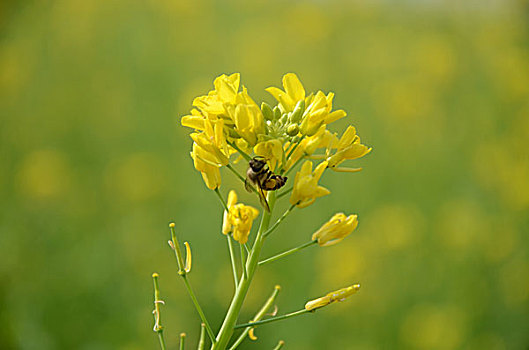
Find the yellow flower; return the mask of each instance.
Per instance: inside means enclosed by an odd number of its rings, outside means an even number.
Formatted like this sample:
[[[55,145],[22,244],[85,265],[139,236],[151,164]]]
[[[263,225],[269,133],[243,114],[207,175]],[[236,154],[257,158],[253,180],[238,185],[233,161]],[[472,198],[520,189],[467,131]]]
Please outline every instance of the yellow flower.
[[[242,244],[246,243],[252,226],[253,220],[258,217],[259,212],[258,210],[250,206],[245,205],[241,203],[237,204],[237,194],[233,190],[229,192],[227,205],[228,209],[229,210],[224,212],[223,225],[222,231],[224,235],[230,232],[233,232],[233,238]]]
[[[225,114],[224,103],[234,103],[238,92],[240,81],[240,73],[235,73],[229,76],[224,74],[216,78],[214,82],[215,90],[210,91],[208,95],[196,97],[193,102],[193,106],[197,107],[205,116],[212,115],[220,115]]]
[[[226,235],[231,231],[232,226],[228,218],[228,211],[224,210],[223,219],[222,233]],[[228,199],[226,204],[228,209],[234,206],[237,202],[237,195],[235,191],[231,190],[228,195]]]
[[[181,124],[184,126],[192,128],[196,130],[204,131],[205,127],[204,123],[206,118],[196,109],[192,109],[190,115],[183,116],[181,119]]]
[[[317,240],[320,246],[329,246],[338,243],[355,230],[358,224],[357,215],[351,215],[347,216],[342,213],[337,213],[317,231],[312,235],[312,240]]]
[[[346,112],[342,110],[337,110],[331,113],[334,93],[330,93],[326,96],[322,91],[318,91],[315,96],[311,96],[306,101],[306,107],[300,127],[301,127],[301,134],[309,136],[314,135],[322,125],[326,125],[338,120],[346,116]]]
[[[214,190],[221,186],[221,178],[220,174],[219,167],[210,164],[203,160],[210,156],[205,150],[201,148],[194,142],[191,154],[194,163],[194,167],[200,172],[206,185],[209,189]]]
[[[259,135],[264,134],[264,118],[261,110],[257,104],[249,97],[245,88],[243,86],[243,91],[236,96],[236,104],[225,104],[227,114],[231,119],[234,124],[234,130],[236,134],[244,139],[250,146],[254,146],[257,142]]]
[[[317,184],[327,166],[327,161],[320,163],[312,173],[312,162],[306,161],[302,166],[299,172],[297,172],[295,177],[292,194],[290,198],[290,202],[292,205],[296,205],[300,208],[306,207],[312,204],[316,198],[329,194],[329,190]]]
[[[204,119],[204,131],[190,134],[194,142],[191,154],[196,169],[200,171],[208,188],[213,189],[220,187],[221,181],[219,168],[224,165],[227,165],[229,161],[229,151],[223,130],[223,121],[220,119],[216,121],[214,127],[209,119]]]
[[[338,290],[330,293],[322,297],[310,301],[305,304],[305,309],[311,311],[309,310],[314,310],[325,306],[335,302],[340,302],[344,300],[348,297],[357,292],[360,288],[360,284],[354,284],[354,285],[344,288]]]
[[[223,130],[224,123],[222,119],[217,120],[214,124],[208,119],[204,119],[204,131],[199,133],[191,133],[191,137],[198,147],[202,148],[207,155],[203,160],[206,162],[218,167],[229,164],[229,151],[226,139]]]
[[[330,149],[336,148],[337,150],[335,154],[327,158],[328,163],[328,167],[336,171],[351,172],[360,171],[362,168],[336,168],[339,164],[348,159],[356,159],[362,157],[370,152],[372,149],[360,143],[360,137],[356,134],[356,130],[353,126],[349,126],[343,134],[336,146],[332,145]]]
[[[330,144],[337,142],[337,139],[335,135],[326,130],[326,126],[322,125],[314,135],[303,139],[292,153],[286,163],[285,170],[289,169],[301,158],[305,156],[309,156],[313,154],[318,148],[326,148]],[[290,149],[295,146],[295,142],[294,144],[290,145],[286,153],[288,154]]]
[[[282,144],[279,140],[275,139],[261,142],[257,144],[254,148],[254,153],[259,156],[261,156],[267,159],[271,171],[275,170],[277,164],[282,162],[283,156],[284,155],[283,150]]]
[[[285,112],[292,112],[294,109],[298,101],[305,99],[305,92],[304,88],[302,84],[298,78],[295,73],[288,73],[283,76],[282,82],[285,92],[275,87],[270,87],[265,90],[271,94],[278,101]]]

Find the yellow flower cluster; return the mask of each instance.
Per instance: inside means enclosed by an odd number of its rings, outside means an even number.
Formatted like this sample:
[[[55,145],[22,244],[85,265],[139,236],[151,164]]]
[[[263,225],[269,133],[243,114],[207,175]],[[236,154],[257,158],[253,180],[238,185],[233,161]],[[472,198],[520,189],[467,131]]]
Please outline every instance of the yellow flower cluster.
[[[302,208],[312,204],[316,198],[329,194],[329,190],[317,184],[326,168],[337,171],[355,172],[362,169],[339,167],[346,160],[357,159],[369,153],[371,149],[361,143],[354,127],[350,125],[341,137],[327,129],[328,125],[347,116],[344,110],[332,110],[334,94],[320,91],[308,94],[296,75],[290,72],[283,77],[283,90],[276,87],[270,87],[266,89],[278,103],[273,108],[265,102],[259,107],[249,95],[246,88],[240,84],[240,74],[236,73],[231,75],[221,75],[214,80],[214,90],[209,91],[207,95],[195,97],[191,113],[181,118],[181,125],[195,129],[191,136],[193,143],[191,155],[196,169],[200,171],[208,188],[215,190],[221,186],[220,168],[230,164],[230,156],[236,153],[248,160],[252,155],[264,157],[271,171],[280,175],[285,175],[296,167],[301,161],[306,160],[300,170],[295,176],[290,203]],[[323,159],[312,172],[312,162],[306,159]],[[323,150],[323,154],[315,154],[319,148]]]

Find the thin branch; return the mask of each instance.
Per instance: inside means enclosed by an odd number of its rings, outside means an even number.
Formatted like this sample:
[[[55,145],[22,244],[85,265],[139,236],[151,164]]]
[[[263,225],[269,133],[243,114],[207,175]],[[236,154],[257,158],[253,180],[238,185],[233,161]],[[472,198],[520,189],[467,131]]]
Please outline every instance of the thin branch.
[[[297,247],[291,249],[283,252],[259,262],[258,265],[263,265],[267,263],[275,261],[281,258],[282,258],[306,248],[315,244],[319,241],[315,240],[314,241],[310,241]]]
[[[253,327],[264,324],[278,321],[304,314],[313,312],[310,310],[302,309],[288,314],[287,314],[275,317],[272,317],[264,320],[236,325],[234,329],[244,328],[245,327]]]
[[[263,234],[263,238],[265,238],[273,232],[279,225],[292,211],[296,206],[295,204],[293,205],[291,205],[291,207],[285,211],[285,213],[274,223],[272,227],[271,227]]]

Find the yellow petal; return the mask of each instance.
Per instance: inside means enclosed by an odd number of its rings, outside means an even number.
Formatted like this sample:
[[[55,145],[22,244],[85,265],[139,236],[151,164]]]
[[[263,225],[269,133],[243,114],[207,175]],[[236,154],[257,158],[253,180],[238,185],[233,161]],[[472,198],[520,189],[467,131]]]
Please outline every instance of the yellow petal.
[[[342,135],[337,146],[338,149],[344,148],[352,144],[356,136],[356,129],[352,126],[348,126],[346,130]]]
[[[343,110],[337,110],[328,114],[325,118],[325,123],[328,124],[329,124],[338,120],[345,117],[347,115],[345,111]]]
[[[221,180],[220,173],[219,169],[215,167],[211,167],[208,172],[201,172],[203,178],[206,185],[209,189],[214,190],[219,187],[220,187],[221,183]]]
[[[249,338],[254,341],[258,339],[255,335],[254,332],[254,328],[251,328],[249,332],[248,333]]]
[[[326,296],[324,297],[323,297],[316,299],[310,301],[305,304],[305,309],[310,311],[315,309],[320,308],[327,305],[331,303],[331,301],[330,297]]]
[[[237,201],[237,195],[235,191],[233,190],[231,190],[228,195],[227,206],[229,208],[235,205]]]
[[[362,168],[355,168],[337,167],[331,167],[330,169],[337,172],[344,172],[351,173],[358,172],[362,170]]]
[[[286,93],[276,87],[270,87],[265,89],[268,92],[279,102],[280,102],[280,95],[282,95]]]
[[[304,88],[302,84],[298,78],[295,73],[289,73],[284,75],[283,80],[283,87],[285,88],[285,92],[296,102],[305,98],[305,92]]]
[[[191,271],[192,261],[191,249],[189,244],[186,240],[184,243],[186,250],[186,258],[185,269],[186,273],[189,273]]]
[[[318,182],[321,177],[323,173],[327,167],[328,163],[327,161],[324,161],[319,164],[318,165],[314,171],[314,177]]]
[[[193,128],[197,130],[204,130],[205,126],[204,125],[204,117],[200,116],[190,115],[186,115],[181,118],[181,122],[182,126]]]

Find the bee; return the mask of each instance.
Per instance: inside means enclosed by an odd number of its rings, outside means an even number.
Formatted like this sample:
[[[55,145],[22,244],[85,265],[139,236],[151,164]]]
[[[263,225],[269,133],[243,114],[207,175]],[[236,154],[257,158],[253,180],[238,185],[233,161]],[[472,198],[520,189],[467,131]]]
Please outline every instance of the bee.
[[[249,165],[246,176],[245,187],[247,191],[251,192],[252,188],[251,184],[255,185],[257,188],[261,203],[265,209],[269,212],[270,210],[269,206],[263,191],[274,191],[284,186],[287,180],[287,177],[281,175],[275,174],[271,171],[269,169],[265,158],[261,156],[256,156],[249,161]]]

